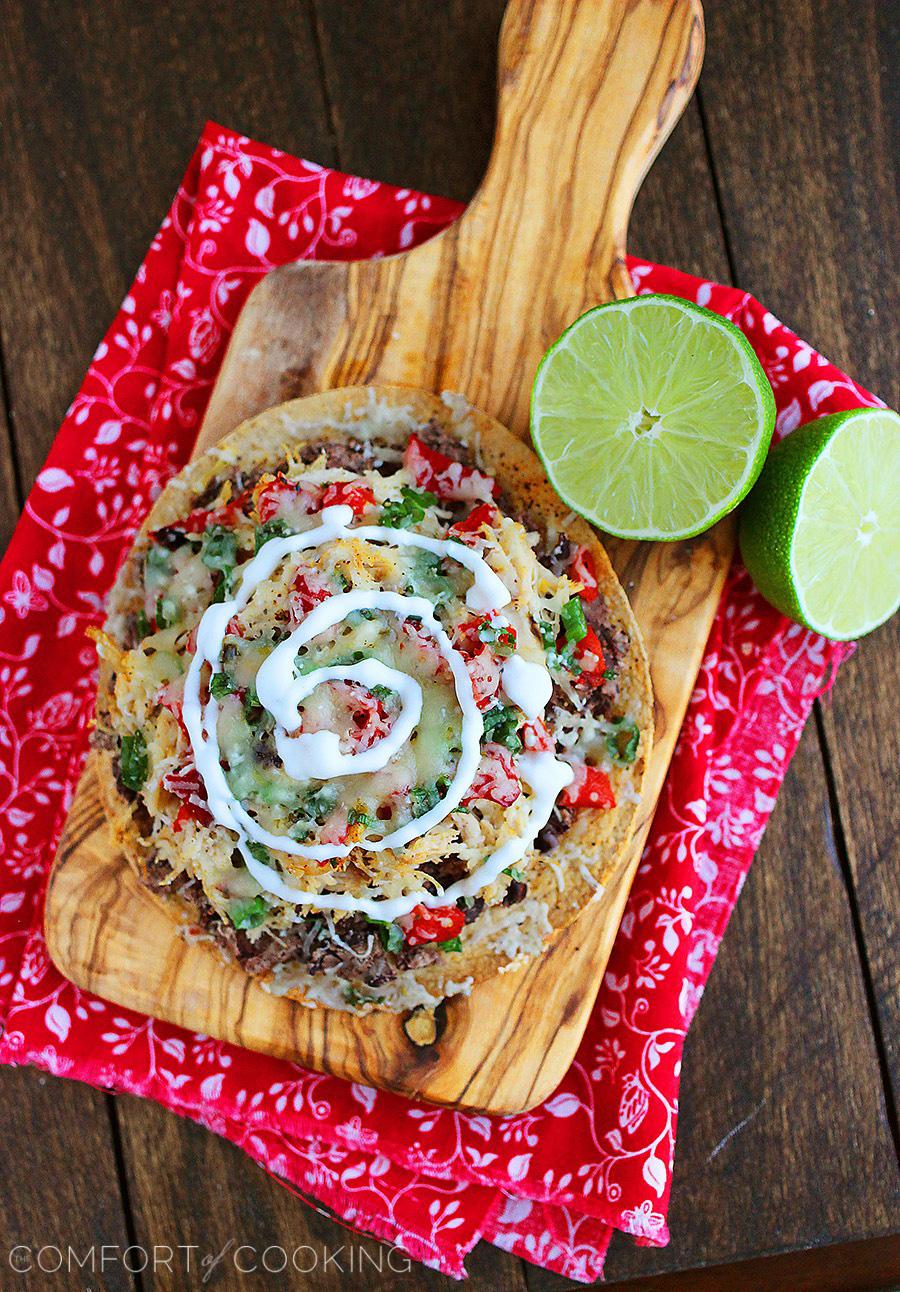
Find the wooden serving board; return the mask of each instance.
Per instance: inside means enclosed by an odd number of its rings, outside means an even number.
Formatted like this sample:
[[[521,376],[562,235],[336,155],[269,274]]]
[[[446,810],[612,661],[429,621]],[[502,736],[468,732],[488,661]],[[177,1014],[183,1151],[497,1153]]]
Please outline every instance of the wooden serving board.
[[[250,414],[288,398],[342,385],[385,381],[458,392],[526,438],[529,400],[532,377],[543,351],[586,307],[631,292],[623,257],[628,216],[640,181],[687,102],[699,72],[704,42],[699,0],[510,0],[500,42],[498,123],[493,153],[482,185],[465,214],[444,233],[400,257],[348,264],[295,264],[274,270],[254,289],[239,319],[195,451],[206,449]],[[656,737],[648,785],[629,862],[576,923],[530,966],[480,985],[469,998],[454,998],[431,1016],[352,1015],[302,1006],[274,997],[203,944],[187,944],[109,842],[90,759],[63,836],[47,892],[46,935],[53,962],[73,981],[119,1004],[320,1070],[456,1107],[506,1114],[530,1108],[553,1091],[574,1057],[597,992],[697,672],[731,554],[733,534],[728,525],[699,540],[675,545],[608,544],[645,636],[656,690]]]

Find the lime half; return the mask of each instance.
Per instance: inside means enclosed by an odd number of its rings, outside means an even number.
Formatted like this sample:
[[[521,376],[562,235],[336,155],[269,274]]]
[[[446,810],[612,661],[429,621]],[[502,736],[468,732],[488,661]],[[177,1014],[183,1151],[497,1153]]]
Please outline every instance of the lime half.
[[[554,488],[568,505],[609,533],[633,539],[674,540],[701,533],[735,507],[748,491],[762,468],[774,426],[775,406],[771,387],[749,342],[738,329],[711,311],[669,295],[646,295],[600,306],[579,317],[547,352],[539,366],[532,394],[531,423],[533,440]]]
[[[864,635],[889,618],[900,607],[900,415],[887,409],[859,409],[825,416],[796,430],[774,449],[740,516],[739,539],[744,563],[763,596],[785,614],[829,638],[845,641]]]

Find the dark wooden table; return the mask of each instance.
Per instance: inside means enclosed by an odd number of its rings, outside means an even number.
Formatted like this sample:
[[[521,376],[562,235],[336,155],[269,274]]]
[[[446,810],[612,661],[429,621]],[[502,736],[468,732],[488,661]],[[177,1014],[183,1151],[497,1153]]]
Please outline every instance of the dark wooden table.
[[[4,544],[84,370],[164,212],[207,116],[321,163],[464,199],[474,191],[488,155],[493,120],[495,47],[503,0],[272,0],[259,4],[225,0],[5,0],[0,36],[0,544]],[[635,1289],[877,1288],[900,1284],[896,1099],[900,1073],[897,952],[898,626],[896,620],[862,645],[807,728],[687,1042],[669,1248],[657,1251],[614,1240],[607,1277]],[[640,254],[745,287],[823,352],[896,405],[897,225],[890,128],[898,121],[897,33],[881,0],[707,0],[708,47],[699,93],[645,184],[631,222],[631,248]],[[10,1272],[6,1255],[12,1243],[196,1245],[217,1252],[230,1241],[334,1249],[355,1239],[271,1181],[234,1147],[146,1102],[112,1097],[28,1070],[0,1071],[0,1287],[132,1287],[119,1266],[102,1276],[58,1275],[34,1282]],[[484,1245],[469,1259],[473,1289],[545,1292],[566,1282]],[[345,1273],[334,1263],[294,1282],[321,1290],[372,1285],[374,1275]],[[388,1289],[448,1288],[452,1281],[417,1268],[373,1281]],[[221,1289],[273,1286],[272,1275],[238,1275],[223,1261],[208,1282]],[[202,1277],[161,1273],[134,1278],[137,1289],[199,1287]]]

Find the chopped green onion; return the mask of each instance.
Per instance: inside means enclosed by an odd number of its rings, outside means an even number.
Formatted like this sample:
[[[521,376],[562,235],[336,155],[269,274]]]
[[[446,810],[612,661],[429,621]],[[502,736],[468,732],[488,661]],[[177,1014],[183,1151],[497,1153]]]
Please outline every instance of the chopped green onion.
[[[169,552],[163,547],[156,544],[147,549],[144,560],[145,564],[145,575],[149,573],[167,578],[170,574]]]
[[[237,556],[237,537],[233,530],[219,525],[210,525],[204,531],[201,542],[201,561],[207,568],[230,573],[236,564]]]
[[[150,634],[150,622],[145,611],[142,607],[135,618],[135,631],[140,642]]]
[[[536,626],[544,648],[548,652],[555,649],[557,639],[559,630],[557,624],[553,622],[542,618],[536,621]]]
[[[587,626],[582,599],[578,596],[574,596],[561,608],[560,617],[569,643],[575,643],[582,640],[587,634]]]
[[[234,693],[238,688],[237,684],[231,676],[225,672],[221,672],[215,674],[211,677],[209,687],[211,695],[216,699],[221,699],[230,694]]]
[[[574,644],[570,642],[561,648],[548,650],[546,657],[548,667],[553,671],[566,671],[577,677],[583,672],[574,657]]]
[[[486,619],[478,628],[477,635],[481,641],[492,645],[495,653],[502,656],[510,656],[515,652],[516,644],[516,632],[510,625]]]
[[[233,925],[238,929],[246,929],[258,927],[265,919],[269,912],[268,902],[261,896],[257,896],[250,901],[232,909],[229,913]]]
[[[280,518],[273,518],[255,529],[254,549],[257,554],[266,543],[272,539],[288,537],[294,533],[286,521]]]
[[[157,599],[156,610],[156,617],[157,629],[162,630],[174,626],[180,619],[180,609],[177,602],[173,598],[161,596]]]
[[[120,749],[120,777],[125,787],[137,792],[145,782],[148,771],[148,758],[145,739],[143,732],[139,731],[131,735],[126,735],[121,738]]]
[[[370,689],[373,696],[378,699],[386,702],[397,696],[397,692],[390,688],[381,684],[377,684]]]
[[[363,994],[351,985],[348,985],[344,990],[344,997],[347,1003],[351,1005],[357,1005],[376,1002],[380,998]]]
[[[609,724],[612,729],[606,733],[606,747],[614,763],[621,766],[628,765],[634,762],[640,741],[640,730],[635,722],[626,716],[613,721]]]
[[[448,952],[462,952],[462,947],[461,938],[458,936],[438,944],[441,950]]]
[[[336,805],[337,799],[337,790],[332,786],[326,785],[319,790],[308,794],[303,803],[303,812],[310,819],[320,821],[330,813]]]

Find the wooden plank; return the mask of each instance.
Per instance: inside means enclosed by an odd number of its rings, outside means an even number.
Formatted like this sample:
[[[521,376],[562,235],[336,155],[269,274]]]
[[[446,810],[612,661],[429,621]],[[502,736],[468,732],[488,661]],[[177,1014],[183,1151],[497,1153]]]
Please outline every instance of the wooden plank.
[[[820,0],[816,4],[777,0],[764,6],[721,0],[709,7],[710,38],[701,91],[734,259],[742,284],[759,294],[779,317],[886,401],[897,406],[896,329],[900,292],[895,255],[900,236],[891,140],[900,109],[900,88],[891,56],[896,44],[896,12],[875,0]],[[844,669],[822,717],[839,810],[834,841],[844,861],[858,911],[860,953],[869,978],[895,1103],[900,1095],[900,967],[896,957],[900,880],[894,859],[900,815],[895,789],[900,743],[894,711],[900,625],[895,621],[861,644],[858,654]]]
[[[469,201],[488,162],[496,112],[496,48],[505,0],[470,0],[424,5],[418,0],[359,0],[351,6],[334,0],[313,0],[340,164],[346,170],[417,190]]]
[[[413,1263],[408,1269],[402,1253],[353,1232],[300,1200],[251,1161],[244,1152],[193,1123],[173,1117],[158,1106],[128,1098],[118,1102],[137,1241],[150,1248],[155,1243],[195,1245],[193,1279],[186,1279],[186,1269],[160,1270],[150,1284],[154,1292],[178,1292],[187,1287],[200,1287],[204,1273],[220,1292],[246,1292],[247,1288],[276,1286],[276,1279],[262,1270],[265,1249],[272,1248],[265,1260],[277,1269],[285,1250],[289,1265],[279,1285],[328,1292],[373,1286],[381,1292],[436,1292],[451,1287],[450,1279]],[[525,1292],[521,1262],[499,1250],[483,1248],[468,1259],[471,1292]],[[215,1268],[202,1264],[203,1256],[223,1256]],[[240,1270],[256,1263],[256,1273],[241,1274]],[[256,1250],[240,1252],[235,1263],[236,1248],[245,1245]]]
[[[3,301],[2,336],[14,413],[14,432],[26,489],[39,468],[99,339],[114,314],[170,202],[207,116],[327,164],[335,161],[308,9],[300,4],[213,6],[194,0],[171,6],[135,5],[128,0],[107,0],[101,5],[60,5],[51,0],[22,0],[6,7],[0,38],[0,159],[5,181],[0,187],[0,297]]]
[[[94,1285],[115,1292],[132,1292],[135,1283],[120,1261],[130,1239],[120,1194],[106,1095],[70,1081],[57,1081],[28,1069],[0,1068],[0,1140],[3,1146],[0,1198],[0,1259],[4,1273],[0,1280],[5,1287],[79,1289]],[[67,1262],[70,1246],[77,1260],[88,1262],[80,1271],[76,1265],[54,1273],[60,1261]],[[116,1250],[100,1278],[100,1244]],[[30,1250],[13,1252],[19,1246]]]
[[[700,1270],[683,1271],[657,1277],[630,1279],[626,1283],[608,1282],[606,1288],[621,1288],[626,1292],[759,1292],[763,1289],[767,1292],[883,1292],[887,1289],[895,1289],[900,1272],[900,1236],[889,1236],[840,1245],[827,1245],[772,1257],[751,1259],[734,1264],[710,1266]]]
[[[669,1215],[672,1243],[665,1249],[640,1248],[620,1234],[613,1240],[605,1272],[610,1282],[654,1275],[889,1233],[900,1224],[898,1177],[842,876],[830,855],[827,791],[815,728],[810,725],[804,736],[726,935],[685,1048],[674,1184]],[[548,1292],[553,1281],[529,1270],[531,1292]]]

